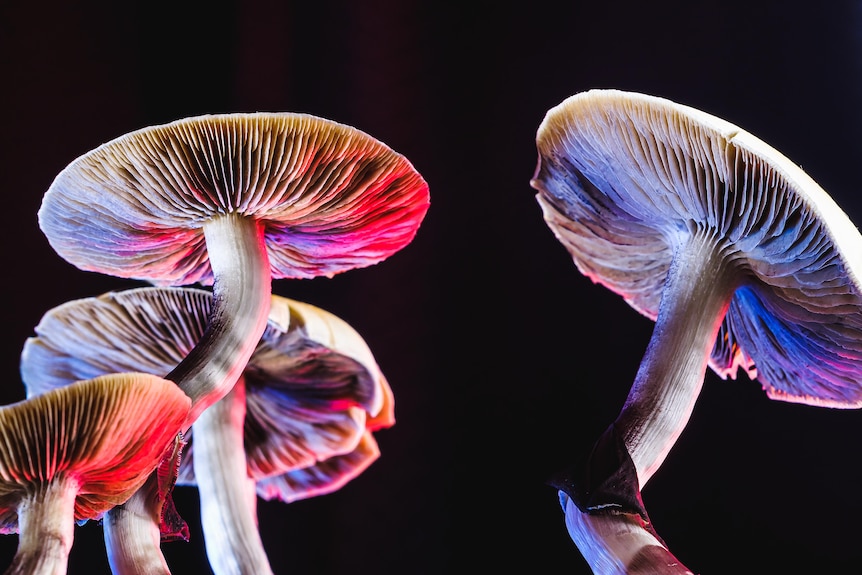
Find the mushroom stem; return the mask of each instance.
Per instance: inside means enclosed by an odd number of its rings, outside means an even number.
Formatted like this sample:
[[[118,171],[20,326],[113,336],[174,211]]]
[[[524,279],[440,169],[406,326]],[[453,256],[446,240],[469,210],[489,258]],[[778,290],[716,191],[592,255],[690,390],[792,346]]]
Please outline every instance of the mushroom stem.
[[[638,483],[641,489],[660,466],[688,422],[703,384],[710,354],[734,292],[740,281],[740,275],[734,267],[734,259],[727,256],[710,231],[698,230],[686,235],[678,245],[669,269],[652,336],[625,404],[615,423],[637,471]]]
[[[156,474],[152,473],[146,483],[123,504],[112,509],[103,518],[103,527],[106,549],[111,571],[115,575],[142,575],[171,574],[160,547],[161,535],[159,524],[159,513],[160,505]]]
[[[200,341],[166,378],[175,382],[193,401],[184,431],[208,408],[228,393],[245,368],[265,329],[271,301],[271,270],[264,240],[264,229],[257,220],[233,213],[206,221],[203,225],[209,259],[214,278],[212,306],[208,325]]]
[[[206,410],[227,395],[240,377],[265,330],[271,302],[271,274],[262,225],[252,218],[231,213],[208,221],[203,225],[211,268],[214,276],[212,305],[207,327],[199,342],[189,353],[165,378],[175,382],[193,401],[182,431],[187,432]],[[128,535],[117,538],[106,532],[105,537],[112,537],[112,548],[119,557],[139,557],[140,548],[149,549],[152,528],[159,528],[159,518],[152,518],[153,524],[148,527],[142,525],[148,515],[134,510],[127,510],[124,503],[106,512],[106,522],[110,529]],[[118,558],[134,573],[133,563]],[[165,562],[160,552],[154,561]],[[241,470],[245,474],[246,467],[243,459]],[[241,442],[238,451],[244,453]]]
[[[576,544],[594,573],[605,575],[690,575],[694,573],[682,564],[653,533],[648,530],[641,516],[636,513],[612,512],[596,514],[582,512],[574,502],[564,492],[560,492],[560,503],[565,513],[566,525],[571,538]]]
[[[78,482],[67,475],[60,475],[36,490],[33,494],[25,498],[18,507],[18,523],[19,537],[18,548],[11,564],[3,575],[64,575],[67,571],[69,553],[73,544],[75,520],[75,502],[79,488]]]
[[[260,538],[256,513],[256,488],[254,480],[248,476],[243,437],[246,408],[245,383],[241,378],[227,396],[200,415],[193,428],[195,446],[193,462],[199,490],[202,525],[207,553],[211,567],[216,575],[242,574],[251,575],[271,574],[272,570]]]

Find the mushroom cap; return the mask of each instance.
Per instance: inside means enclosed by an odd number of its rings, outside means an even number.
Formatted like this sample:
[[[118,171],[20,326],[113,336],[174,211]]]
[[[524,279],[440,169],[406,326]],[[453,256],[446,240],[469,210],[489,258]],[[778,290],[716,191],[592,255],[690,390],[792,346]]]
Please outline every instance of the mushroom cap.
[[[383,427],[394,423],[390,388],[362,337],[343,320],[317,307],[274,295],[268,325],[244,372],[246,390],[245,447],[250,477],[257,479],[316,464],[318,461],[353,451],[372,421]],[[46,312],[35,329],[36,336],[26,339],[21,357],[21,374],[30,395],[105,373],[121,371],[167,373],[188,353],[204,333],[212,300],[211,292],[198,288],[142,287],[67,302]],[[193,484],[194,426],[185,437],[187,443],[180,468],[178,484]]]
[[[70,384],[18,402],[0,407],[0,443],[6,447],[0,451],[0,533],[15,533],[18,527],[18,502],[59,476],[72,477],[79,483],[79,490],[75,503],[75,521],[99,518],[107,510],[126,501],[143,483],[159,463],[167,448],[179,432],[192,402],[174,383],[152,375],[140,373],[123,373],[106,375]]]
[[[266,500],[277,500],[287,503],[328,494],[336,491],[367,469],[380,455],[379,447],[371,431],[366,431],[354,450],[342,455],[337,455],[308,466],[259,479],[256,484],[257,494]]]
[[[862,406],[862,313],[862,235],[834,200],[797,165],[760,139],[721,118],[662,98],[630,92],[596,89],[573,95],[548,111],[537,133],[538,164],[532,182],[547,225],[570,254],[581,273],[623,297],[628,304],[651,320],[656,318],[666,276],[676,245],[693,230],[707,230],[744,280],[733,296],[708,363],[722,378],[735,377],[740,366],[758,380],[771,398],[831,407]]]
[[[429,206],[428,186],[408,160],[371,136],[350,126],[309,115],[289,113],[236,113],[193,117],[134,131],[108,142],[74,160],[57,175],[44,196],[38,215],[39,225],[56,253],[80,269],[164,285],[213,284],[202,224],[210,219],[231,212],[254,218],[263,224],[273,278],[312,278],[376,264],[411,242]]]

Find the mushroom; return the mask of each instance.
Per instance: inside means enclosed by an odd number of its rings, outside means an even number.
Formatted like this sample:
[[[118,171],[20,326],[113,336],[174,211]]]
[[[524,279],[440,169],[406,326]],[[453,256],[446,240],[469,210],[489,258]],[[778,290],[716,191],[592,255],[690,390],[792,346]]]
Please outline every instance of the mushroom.
[[[207,408],[229,392],[257,344],[266,324],[272,279],[325,277],[379,263],[411,242],[429,206],[428,186],[406,158],[359,129],[306,114],[281,113],[238,113],[193,117],[134,131],[106,143],[74,160],[57,175],[44,195],[38,214],[39,225],[55,252],[82,270],[146,281],[156,286],[213,285],[213,307],[203,338],[168,375],[193,399],[189,425]]]
[[[256,524],[255,492],[267,499],[277,498],[288,502],[333,491],[357,475],[380,455],[370,431],[394,425],[392,392],[364,340],[348,323],[318,307],[273,295],[268,325],[242,376],[229,394],[200,415],[185,438],[188,444],[177,473],[177,485],[198,485],[201,501],[202,520],[208,556],[218,572],[240,569],[242,556],[263,552]],[[69,301],[46,312],[35,329],[36,336],[26,339],[21,358],[21,375],[31,396],[79,379],[116,371],[167,372],[184,358],[203,335],[212,305],[212,293],[198,288],[143,287]],[[135,500],[104,524],[110,559],[117,572],[125,571],[158,553],[158,512]]]
[[[282,113],[237,113],[193,117],[134,131],[102,145],[73,161],[56,176],[43,198],[37,219],[52,248],[62,257],[82,270],[146,281],[157,286],[212,285],[213,304],[203,337],[167,376],[193,399],[185,430],[206,410],[230,392],[265,330],[273,279],[326,277],[379,263],[411,242],[429,207],[428,185],[406,158],[359,129],[306,114]],[[257,574],[272,572],[261,549],[240,559],[244,569]]]
[[[106,375],[73,383],[12,404],[0,406],[0,440],[5,447],[0,453],[0,534],[19,533],[18,549],[5,574],[65,574],[73,541],[75,521],[98,519],[110,508],[125,501],[140,487],[170,448],[187,416],[192,401],[173,383],[153,375],[138,373]]]
[[[862,313],[862,287],[862,235],[837,203],[798,166],[757,137],[718,117],[662,98],[623,91],[594,89],[569,97],[547,113],[537,132],[538,165],[531,181],[545,221],[582,274],[618,294],[636,310],[656,323],[624,407],[585,461],[552,478],[552,483],[572,499],[581,513],[636,513],[648,522],[639,492],[664,460],[689,419],[709,366],[725,380],[742,368],[759,381],[771,398],[820,406],[851,408],[862,406]]]

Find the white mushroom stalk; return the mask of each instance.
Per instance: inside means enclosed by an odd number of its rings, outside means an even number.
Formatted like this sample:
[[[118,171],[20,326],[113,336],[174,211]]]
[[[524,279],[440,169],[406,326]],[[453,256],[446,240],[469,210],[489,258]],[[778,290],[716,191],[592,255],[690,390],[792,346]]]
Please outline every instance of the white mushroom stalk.
[[[177,484],[198,486],[207,555],[216,573],[246,572],[250,564],[259,570],[267,561],[257,526],[256,495],[288,502],[333,491],[357,475],[380,455],[369,431],[394,425],[392,392],[362,337],[343,320],[317,307],[273,295],[265,333],[231,393],[202,413],[184,438],[188,443],[176,474]],[[101,296],[70,301],[47,312],[36,327],[36,336],[27,339],[22,352],[21,371],[29,396],[67,385],[81,376],[128,369],[165,372],[187,355],[203,335],[214,297],[204,289],[151,287],[106,293]],[[162,486],[152,480],[121,507],[111,512],[103,523],[112,571],[125,574],[170,573],[159,550]]]
[[[732,295],[745,276],[734,266],[734,258],[727,255],[722,242],[709,231],[695,230],[680,235],[670,263],[655,327],[626,402],[615,423],[621,431],[624,442],[637,471],[639,485],[645,485],[662,463],[687,423],[701,389],[707,366],[707,361]]]
[[[260,537],[257,522],[255,481],[248,475],[243,433],[246,413],[246,391],[244,382],[240,380],[230,394],[201,415],[195,425],[195,446],[194,471],[201,500],[201,521],[204,528],[207,557],[215,573],[245,573],[244,565],[266,564],[267,560]]]
[[[608,513],[594,514],[583,512],[564,492],[560,492],[560,502],[565,514],[566,525],[571,538],[582,552],[585,559],[594,573],[604,575],[694,575],[692,571],[683,565],[649,527],[639,514],[614,511]]]
[[[15,557],[3,575],[56,575],[66,573],[68,561],[74,538],[74,513],[75,499],[80,489],[78,482],[71,477],[61,476],[50,483],[36,487],[20,503],[18,509],[18,518],[19,542]]]
[[[99,519],[107,510],[125,501],[138,489],[160,462],[184,422],[191,404],[190,400],[174,383],[149,374],[128,373],[107,375],[79,382],[0,408],[0,438],[7,449],[0,451],[0,533],[19,533],[19,548],[5,575],[63,575],[66,571],[76,521]]]
[[[186,521],[176,512],[170,493],[175,485],[182,449],[186,445],[180,433],[168,450],[157,470],[148,477],[146,482],[123,504],[110,509],[105,515],[102,522],[107,555],[112,574],[143,575],[170,574],[170,569],[160,547],[162,542],[180,539],[188,541],[190,535]]]
[[[180,363],[165,377],[175,382],[194,400],[185,431],[198,419],[205,410],[227,394],[238,379],[255,349],[265,329],[271,301],[271,278],[269,261],[264,241],[264,228],[257,220],[228,213],[202,224],[213,275],[213,302],[207,328],[199,342]]]
[[[157,484],[157,474],[151,474],[146,483],[123,504],[112,509],[102,519],[106,551],[112,574],[145,575],[170,574],[170,569],[161,550],[162,532],[160,528],[161,519],[160,515],[163,503],[159,499],[160,491]]]
[[[638,513],[648,523],[639,492],[660,467],[691,416],[709,366],[725,379],[741,367],[759,380],[772,398],[830,407],[851,408],[862,405],[862,237],[850,219],[808,175],[772,147],[730,123],[700,111],[659,98],[613,90],[593,90],[572,96],[548,112],[537,134],[539,162],[532,182],[545,220],[583,275],[621,295],[630,305],[656,324],[622,411],[586,460],[554,478],[553,484],[568,495],[583,514]],[[615,461],[618,467],[598,472],[592,461]],[[625,454],[607,452],[619,440]],[[600,539],[613,530],[587,530]],[[632,472],[630,480],[608,481]],[[616,548],[605,540],[600,546]]]

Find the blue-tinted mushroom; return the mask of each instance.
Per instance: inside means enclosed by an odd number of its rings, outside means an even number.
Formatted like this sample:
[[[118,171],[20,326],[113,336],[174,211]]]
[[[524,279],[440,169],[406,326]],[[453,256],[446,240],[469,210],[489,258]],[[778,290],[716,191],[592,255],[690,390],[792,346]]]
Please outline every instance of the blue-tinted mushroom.
[[[553,483],[569,496],[581,513],[637,513],[647,520],[639,492],[665,459],[690,417],[708,367],[726,379],[742,367],[775,399],[847,409],[862,406],[862,286],[862,237],[845,212],[801,168],[755,136],[720,118],[661,98],[613,90],[592,90],[572,96],[548,111],[537,132],[538,165],[532,181],[545,221],[584,275],[622,296],[629,305],[656,323],[625,405],[587,460],[555,478]]]
[[[394,424],[392,392],[363,338],[344,321],[320,308],[273,295],[267,327],[237,384],[227,396],[203,412],[191,427],[177,476],[177,485],[197,485],[200,494],[203,526],[208,555],[218,571],[242,570],[242,559],[252,547],[264,553],[257,529],[255,495],[289,501],[331,492],[359,474],[380,455],[370,431]],[[35,329],[36,335],[25,342],[20,369],[30,397],[79,379],[117,370],[165,373],[184,358],[204,334],[213,301],[210,291],[194,288],[148,287],[115,292],[68,302],[46,312]],[[122,519],[105,522],[106,539],[115,571],[128,571],[131,565],[142,565],[145,559],[133,556],[135,548],[148,557],[158,553],[158,527],[150,517],[153,512],[133,501],[134,514],[126,504]]]

